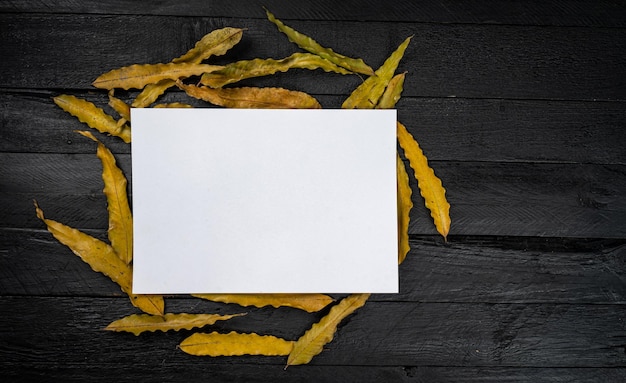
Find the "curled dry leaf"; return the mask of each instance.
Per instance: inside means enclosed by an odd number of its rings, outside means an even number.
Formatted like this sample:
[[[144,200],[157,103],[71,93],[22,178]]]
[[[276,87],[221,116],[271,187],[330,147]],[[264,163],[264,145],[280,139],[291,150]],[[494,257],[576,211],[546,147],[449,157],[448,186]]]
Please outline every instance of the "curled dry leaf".
[[[204,36],[193,48],[183,55],[173,60],[174,63],[193,63],[198,64],[212,56],[218,56],[224,54],[241,40],[243,30],[238,28],[232,28],[228,27],[213,31]],[[175,85],[175,80],[162,80],[156,83],[146,85],[133,102],[132,106],[137,108],[146,107],[152,103],[169,88]]]
[[[228,334],[224,334],[213,332],[211,333],[196,333],[183,340],[179,346],[181,350],[188,354],[199,356],[229,356],[252,355],[279,356],[289,355],[295,342],[269,335],[262,336],[254,333],[247,334],[232,332]]]
[[[315,324],[300,337],[295,343],[288,357],[287,366],[305,364],[311,361],[313,357],[321,352],[324,346],[332,340],[339,324],[342,320],[364,305],[370,294],[354,294],[345,298],[332,308],[327,315],[322,318],[319,322]]]
[[[370,109],[377,105],[379,99],[393,76],[398,65],[403,56],[405,51],[409,44],[411,37],[409,37],[389,56],[380,68],[376,70],[375,75],[369,77],[353,91],[351,95],[342,103],[342,108],[347,109],[359,108],[366,109]]]
[[[179,81],[177,83],[178,87],[185,91],[189,96],[209,102],[215,105],[232,108],[292,108],[311,109],[322,108],[317,100],[311,96],[303,92],[289,90],[281,88],[256,88],[252,87],[232,88],[222,88],[214,89],[207,87],[199,87],[191,85],[186,85]]]
[[[54,102],[65,111],[78,118],[78,120],[86,124],[90,127],[104,133],[119,137],[126,143],[131,143],[131,128],[127,125],[118,126],[117,122],[109,115],[92,103],[88,101],[69,95],[61,95],[53,98]]]
[[[360,73],[367,75],[374,75],[374,70],[361,59],[354,59],[335,52],[331,49],[322,46],[310,37],[303,34],[286,25],[279,20],[270,12],[266,8],[266,13],[269,20],[277,26],[279,30],[287,36],[289,40],[308,52],[312,53],[330,61],[337,65],[347,69],[353,72]]]
[[[132,271],[129,265],[122,261],[116,253],[113,247],[104,242],[90,236],[80,231],[53,220],[45,218],[44,213],[35,201],[36,214],[38,218],[42,220],[46,225],[49,232],[60,242],[68,247],[95,271],[103,274],[119,285],[124,292],[129,295],[132,304],[143,311],[150,314],[157,315],[162,315],[164,310],[164,302],[162,296],[132,295]]]
[[[296,53],[286,58],[278,60],[272,59],[257,59],[240,61],[227,65],[223,69],[209,73],[202,74],[201,84],[207,85],[213,88],[217,88],[249,78],[265,76],[271,75],[277,72],[285,72],[291,69],[306,69],[310,70],[321,69],[327,72],[333,72],[343,74],[350,74],[351,72],[317,55],[309,53]]]
[[[196,297],[216,302],[227,303],[233,303],[242,306],[249,306],[260,307],[271,306],[276,308],[281,307],[290,307],[303,310],[309,312],[316,312],[322,309],[335,300],[331,297],[323,294],[191,294]]]
[[[222,321],[241,316],[246,315],[245,313],[227,315],[209,314],[168,313],[161,316],[148,315],[144,314],[136,314],[130,315],[115,321],[108,325],[105,330],[120,332],[130,332],[138,336],[143,332],[168,331],[178,331],[184,329],[188,330],[214,324],[218,321]]]
[[[89,132],[85,131],[79,131],[78,133],[93,140],[98,143],[97,156],[101,161],[103,169],[102,173],[102,177],[104,184],[104,191],[107,201],[107,206],[109,218],[108,237],[111,244],[116,253],[126,264],[130,264],[132,259],[133,239],[133,221],[128,199],[127,194],[127,180],[122,171],[117,165],[114,157],[110,150]]]
[[[410,210],[412,209],[413,205],[411,198],[412,196],[412,191],[409,182],[409,178],[403,161],[397,155],[397,203],[398,225],[398,263],[400,264],[405,260],[406,256],[410,249],[408,233],[410,218]]]
[[[174,80],[194,76],[224,68],[219,66],[205,64],[187,63],[168,63],[166,64],[137,64],[112,70],[99,76],[92,84],[96,88],[110,89],[117,88],[127,89],[134,88],[140,89],[149,84],[156,83],[163,80]]]
[[[425,206],[429,209],[437,231],[446,239],[450,229],[451,221],[449,214],[450,206],[445,196],[445,190],[440,179],[435,175],[434,171],[428,164],[427,158],[412,135],[408,131],[404,125],[398,122],[397,125],[397,135],[400,146],[404,151],[405,156],[409,161],[410,167],[413,169],[415,177],[418,182],[418,187],[425,202]]]

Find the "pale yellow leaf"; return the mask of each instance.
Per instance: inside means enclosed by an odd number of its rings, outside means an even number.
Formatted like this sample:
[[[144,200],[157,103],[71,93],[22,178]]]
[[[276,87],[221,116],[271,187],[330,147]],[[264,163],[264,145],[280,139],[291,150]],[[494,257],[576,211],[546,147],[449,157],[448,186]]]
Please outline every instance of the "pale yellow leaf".
[[[276,308],[281,307],[290,307],[300,309],[309,312],[316,312],[322,309],[335,300],[331,297],[323,294],[191,294],[196,297],[216,302],[237,304],[241,306],[251,306],[258,307],[271,306]]]
[[[130,332],[137,336],[146,331],[151,332],[160,331],[164,332],[169,331],[178,331],[184,329],[188,330],[214,324],[218,321],[228,320],[235,317],[246,315],[245,313],[227,315],[211,314],[202,314],[168,313],[163,315],[156,315],[136,314],[130,315],[115,321],[108,325],[105,330],[120,332]]]
[[[123,125],[119,126],[115,120],[91,102],[68,95],[61,95],[53,98],[54,102],[65,111],[78,118],[78,120],[86,124],[90,127],[104,133],[119,137],[126,143],[130,143],[131,139],[131,128],[127,125]]]
[[[96,88],[110,89],[117,88],[127,89],[134,88],[140,89],[148,84],[152,84],[164,80],[175,80],[199,75],[223,68],[222,66],[204,64],[188,63],[169,63],[165,64],[137,64],[112,70],[99,76],[92,84]]]
[[[287,366],[305,364],[310,362],[314,356],[322,352],[324,346],[332,340],[339,324],[342,320],[364,305],[370,294],[353,294],[343,299],[336,305],[332,307],[328,314],[315,324],[300,337],[295,343],[292,350],[289,354]]]
[[[298,108],[307,109],[311,109],[322,108],[317,100],[311,96],[303,92],[289,90],[281,88],[256,88],[252,87],[232,88],[222,88],[214,89],[207,87],[199,87],[191,85],[186,85],[179,81],[177,85],[186,92],[189,96],[203,100],[215,105],[231,108],[259,108],[282,109],[289,108],[294,109]]]
[[[408,131],[404,125],[399,122],[397,124],[397,135],[400,146],[404,151],[405,156],[409,161],[410,167],[413,169],[415,177],[418,182],[418,187],[433,220],[437,231],[446,239],[450,229],[451,221],[449,213],[450,205],[446,199],[445,194],[445,190],[440,179],[436,176],[433,169],[429,166],[427,158],[412,135]]]
[[[396,69],[412,37],[409,37],[389,56],[380,68],[376,70],[375,75],[369,77],[353,91],[351,95],[342,103],[342,108],[347,109],[351,109],[355,108],[362,109],[370,109],[375,107],[388,84],[394,75]]]
[[[45,218],[43,212],[35,201],[36,214],[38,218],[42,220],[46,225],[49,232],[61,243],[68,247],[95,271],[103,274],[119,285],[123,292],[129,295],[132,304],[146,313],[156,315],[162,315],[164,310],[163,297],[156,295],[132,295],[132,269],[123,261],[118,256],[112,246],[109,245],[80,231],[53,220]]]
[[[85,131],[78,131],[78,133],[93,140],[98,143],[97,156],[101,161],[103,169],[102,173],[102,177],[104,184],[104,193],[107,199],[107,206],[109,218],[108,237],[111,245],[117,254],[126,264],[130,264],[132,259],[133,239],[133,221],[127,194],[127,180],[122,171],[117,165],[115,158],[108,148],[89,132]]]
[[[252,355],[279,356],[288,355],[293,348],[294,342],[273,336],[269,335],[262,336],[254,333],[246,334],[232,332],[228,334],[224,334],[213,332],[211,333],[196,333],[185,339],[179,346],[181,350],[188,354],[199,356],[229,356]]]

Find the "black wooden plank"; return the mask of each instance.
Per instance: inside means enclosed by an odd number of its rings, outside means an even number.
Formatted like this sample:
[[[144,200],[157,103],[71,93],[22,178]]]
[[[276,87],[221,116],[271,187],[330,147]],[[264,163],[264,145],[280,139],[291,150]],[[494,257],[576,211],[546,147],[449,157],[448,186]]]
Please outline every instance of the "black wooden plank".
[[[507,163],[432,161],[431,165],[443,181],[451,207],[452,226],[450,235],[499,235],[557,237],[626,238],[626,230],[626,171],[623,165]],[[1,153],[0,158],[0,227],[41,228],[33,214],[32,199],[37,198],[49,217],[81,229],[99,229],[107,227],[106,205],[102,191],[101,166],[95,155],[79,154],[41,154]],[[410,234],[436,234],[429,215],[416,191],[409,230]],[[125,154],[116,156],[120,166],[131,181],[130,156]],[[417,190],[416,183],[412,181],[413,190]]]
[[[624,81],[626,77],[626,29],[531,27],[483,25],[333,22],[325,21],[294,21],[293,26],[316,37],[320,42],[350,56],[361,56],[374,67],[378,66],[405,37],[415,35],[400,69],[410,73],[405,86],[406,96],[599,100],[626,100]],[[0,25],[3,42],[0,46],[0,87],[21,88],[89,88],[94,78],[105,71],[125,65],[168,61],[184,52],[206,33],[225,24],[247,28],[244,42],[223,60],[258,57],[285,57],[297,49],[268,22],[263,20],[141,16],[5,14],[0,16]],[[360,82],[357,76],[323,75],[336,81],[319,81],[320,74],[301,72],[296,75],[279,76],[271,81],[274,85],[303,90],[315,94],[347,94]]]
[[[477,161],[513,161],[570,162],[612,164],[626,164],[626,151],[621,143],[626,127],[626,102],[526,101],[519,100],[403,98],[398,105],[399,118],[415,136],[431,160]],[[73,132],[87,127],[55,106],[50,98],[57,92],[36,92],[0,93],[0,104],[5,108],[0,118],[0,152],[93,153],[95,144]],[[78,97],[85,98],[117,117],[107,106],[108,99],[103,93],[78,93]],[[179,92],[170,92],[160,102],[186,102],[199,106],[208,106]],[[117,139],[109,139],[104,141],[114,153],[130,153],[130,147]],[[341,96],[317,96],[325,108],[338,108],[343,100]],[[119,96],[130,102],[132,97],[125,93]]]
[[[331,344],[310,363],[314,366],[364,365],[368,366],[553,367],[625,367],[626,361],[623,321],[626,311],[625,305],[552,305],[478,304],[370,302],[343,323]],[[235,366],[239,363],[284,366],[285,357],[192,358],[177,350],[176,345],[190,332],[174,333],[152,333],[141,336],[105,332],[101,330],[111,321],[133,312],[124,299],[1,297],[0,304],[2,311],[0,339],[0,362],[3,368],[19,365],[41,368],[81,364],[91,367],[121,363],[126,366],[137,364],[141,366],[167,365],[181,367],[198,363],[207,366]],[[320,314],[309,314],[294,310],[250,310],[248,315],[214,325],[212,329],[219,331],[255,332],[289,338],[298,337],[312,323],[319,319]],[[219,310],[216,305],[199,306],[195,300],[180,299],[168,302],[170,310],[200,312]]]
[[[180,3],[155,2],[147,3],[119,0],[83,1],[79,3],[64,0],[34,2],[22,1],[0,2],[0,12],[73,13],[159,15],[264,18],[263,7],[267,7],[283,20],[293,19],[370,21],[456,23],[515,24],[528,25],[595,26],[622,27],[626,25],[626,8],[622,2],[616,1],[553,0],[549,1],[485,0],[468,0],[460,2],[455,0],[383,3],[371,0],[347,1],[338,2],[330,0],[284,2],[277,0],[242,0],[235,2],[227,0],[213,0],[209,2],[198,0],[190,0]]]
[[[280,366],[273,366],[250,364],[222,365],[190,363],[183,367],[166,363],[152,366],[140,365],[129,367],[122,365],[109,365],[87,366],[83,364],[56,366],[13,365],[8,368],[4,368],[3,375],[10,382],[57,381],[70,382],[110,382],[113,376],[119,382],[128,381],[157,382],[170,381],[184,382],[204,380],[214,382],[228,382],[237,381],[254,383],[277,382],[319,382],[323,383],[346,382],[372,383],[391,382],[404,382],[427,383],[440,382],[477,383],[492,382],[496,383],[537,382],[576,382],[580,383],[603,382],[620,382],[626,380],[626,368],[564,368],[466,367],[400,366],[396,367],[356,366],[294,366],[285,370]]]
[[[451,238],[445,247],[437,238],[424,237],[411,240],[411,250],[406,261],[400,266],[400,294],[374,295],[371,300],[385,301],[515,303],[626,303],[626,282],[619,272],[623,267],[626,256],[626,240],[543,239],[499,237],[489,238]],[[120,289],[106,277],[93,271],[67,248],[59,243],[46,231],[0,229],[0,241],[3,251],[0,261],[0,295],[79,296],[120,296]],[[106,241],[106,233],[102,230],[88,233]]]

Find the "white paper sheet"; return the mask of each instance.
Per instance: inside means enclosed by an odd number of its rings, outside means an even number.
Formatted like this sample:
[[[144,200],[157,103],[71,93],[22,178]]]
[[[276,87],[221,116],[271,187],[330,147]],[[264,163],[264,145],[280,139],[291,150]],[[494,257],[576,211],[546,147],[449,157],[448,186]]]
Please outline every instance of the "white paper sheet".
[[[201,108],[197,109],[132,109],[132,188],[134,223],[133,292],[138,294],[217,293],[398,293],[396,175],[396,110],[278,110]]]

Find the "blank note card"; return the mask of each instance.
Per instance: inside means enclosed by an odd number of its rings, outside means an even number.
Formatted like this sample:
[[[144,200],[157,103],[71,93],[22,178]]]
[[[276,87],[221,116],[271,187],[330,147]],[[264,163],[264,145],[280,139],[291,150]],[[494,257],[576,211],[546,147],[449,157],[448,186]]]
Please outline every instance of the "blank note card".
[[[189,293],[398,293],[396,178],[396,110],[278,110],[201,108],[197,109],[132,109],[132,186],[134,225],[134,263],[133,292],[166,294]]]

